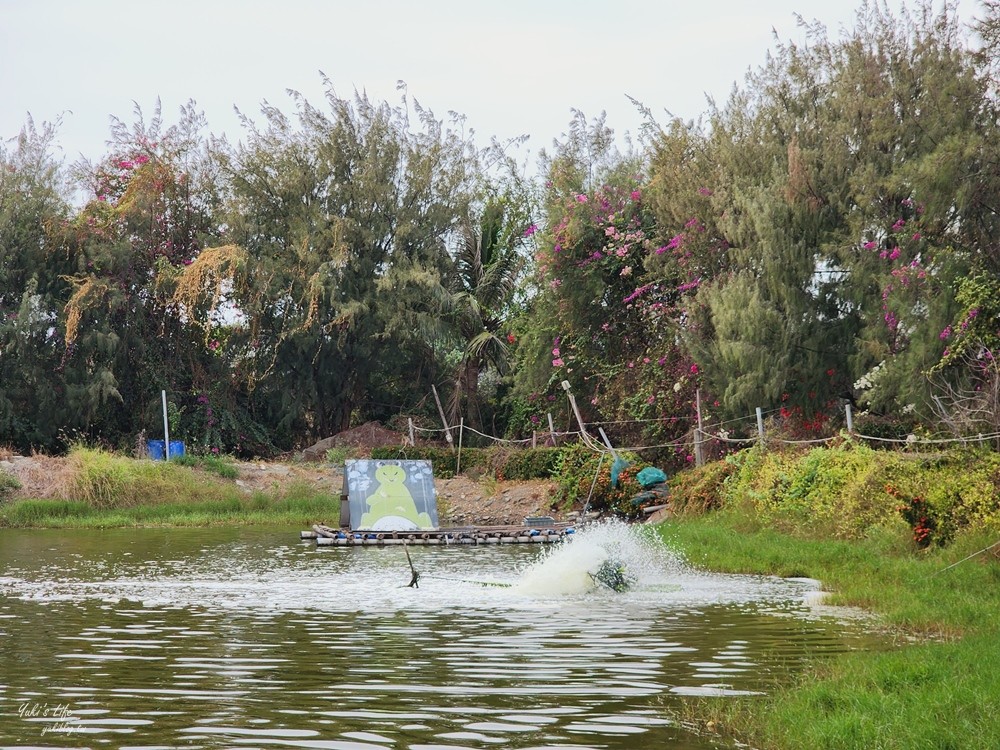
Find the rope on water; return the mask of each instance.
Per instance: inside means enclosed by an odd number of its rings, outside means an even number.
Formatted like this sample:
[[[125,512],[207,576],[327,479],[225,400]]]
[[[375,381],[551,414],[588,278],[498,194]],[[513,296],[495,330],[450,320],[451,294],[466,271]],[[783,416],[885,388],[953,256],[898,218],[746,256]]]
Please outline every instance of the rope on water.
[[[482,581],[471,579],[467,579],[441,576],[425,574],[421,577],[439,580],[472,584],[488,587],[509,588],[513,586],[509,583]]]
[[[973,553],[958,561],[934,573],[931,577],[938,575],[962,563],[994,548],[1000,545],[1000,540],[978,551]]]

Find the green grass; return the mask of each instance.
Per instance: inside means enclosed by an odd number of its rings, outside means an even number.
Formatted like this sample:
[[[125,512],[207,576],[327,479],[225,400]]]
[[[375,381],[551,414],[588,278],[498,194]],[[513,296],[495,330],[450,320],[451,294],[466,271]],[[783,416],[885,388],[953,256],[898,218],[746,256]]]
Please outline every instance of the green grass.
[[[226,479],[237,479],[238,471],[230,458],[211,455],[198,456],[190,454],[185,454],[171,459],[170,464],[200,469]]]
[[[0,527],[51,528],[179,527],[223,525],[306,524],[335,521],[339,518],[340,500],[325,494],[308,494],[276,498],[261,494],[247,497],[234,497],[212,500],[163,502],[153,505],[138,505],[122,508],[98,508],[82,501],[40,500],[24,500],[0,505]]]
[[[756,748],[900,749],[1000,747],[1000,723],[995,720],[1000,704],[1000,562],[989,552],[949,569],[945,567],[997,540],[984,534],[959,536],[951,546],[918,552],[909,540],[909,527],[873,529],[866,538],[851,540],[803,538],[762,527],[754,517],[737,511],[724,511],[699,517],[687,517],[659,528],[670,545],[682,550],[691,564],[719,571],[819,578],[832,594],[831,603],[863,607],[876,613],[889,634],[896,634],[898,647],[881,653],[851,653],[816,665],[808,674],[764,697],[720,701],[694,700],[686,704],[684,719],[709,722]]]

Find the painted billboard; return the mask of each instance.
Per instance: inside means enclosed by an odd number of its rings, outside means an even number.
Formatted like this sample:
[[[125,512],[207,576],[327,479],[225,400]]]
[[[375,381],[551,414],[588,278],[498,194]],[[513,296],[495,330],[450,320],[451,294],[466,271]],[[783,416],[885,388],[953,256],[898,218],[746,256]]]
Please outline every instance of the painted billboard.
[[[345,492],[348,496],[351,528],[361,530],[387,531],[433,530],[438,527],[436,495],[431,462],[426,460],[383,460],[359,459],[346,461],[344,470]]]

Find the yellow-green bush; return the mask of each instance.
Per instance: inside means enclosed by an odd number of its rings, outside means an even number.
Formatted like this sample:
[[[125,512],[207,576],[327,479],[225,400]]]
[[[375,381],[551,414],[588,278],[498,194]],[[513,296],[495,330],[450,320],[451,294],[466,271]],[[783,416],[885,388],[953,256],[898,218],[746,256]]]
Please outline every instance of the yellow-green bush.
[[[753,514],[759,521],[783,530],[843,538],[861,538],[881,528],[898,528],[901,517],[911,524],[918,544],[945,543],[959,530],[1000,532],[1000,456],[991,452],[956,450],[930,455],[875,450],[848,440],[836,446],[799,450],[773,450],[759,445],[728,457],[726,471],[708,472],[701,470],[702,481],[677,476],[672,483],[673,501],[676,507],[709,508],[723,505]],[[707,497],[714,489],[718,498]]]

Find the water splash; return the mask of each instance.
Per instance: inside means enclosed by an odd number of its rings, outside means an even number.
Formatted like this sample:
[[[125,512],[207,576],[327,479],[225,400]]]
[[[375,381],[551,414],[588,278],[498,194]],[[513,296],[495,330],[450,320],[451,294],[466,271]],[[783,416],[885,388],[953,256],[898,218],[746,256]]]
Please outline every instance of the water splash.
[[[527,569],[513,587],[517,593],[534,596],[583,594],[594,590],[600,585],[594,580],[604,564],[623,565],[627,576],[638,586],[663,583],[681,569],[681,561],[663,544],[652,537],[648,527],[630,525],[617,520],[610,520],[586,526],[575,533],[570,542],[546,549],[546,554]]]

